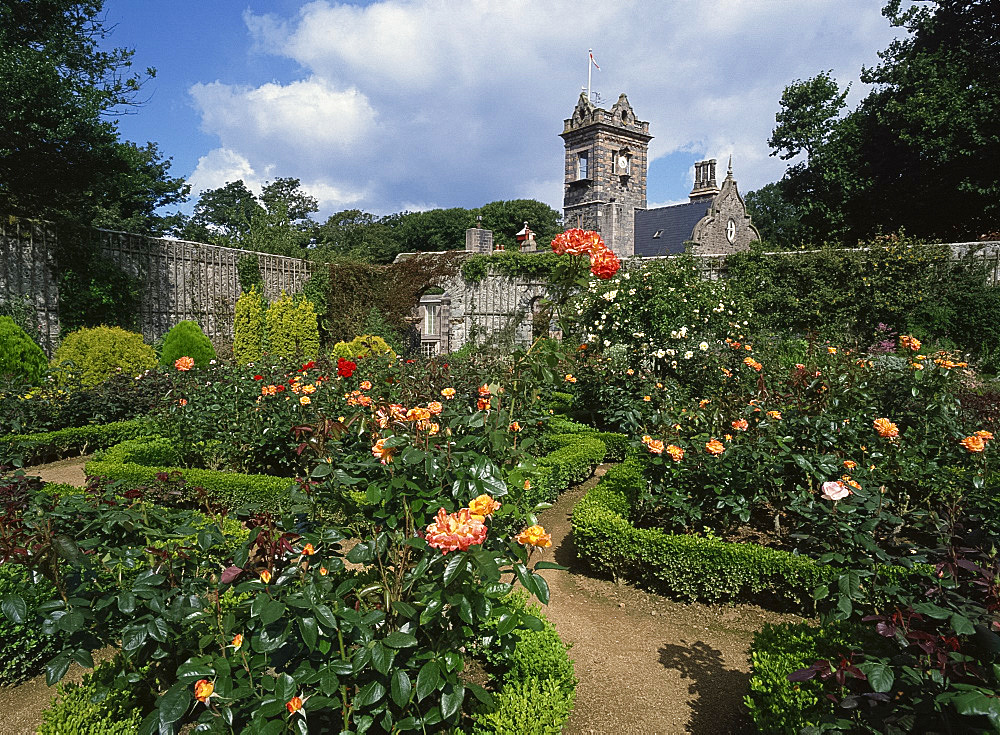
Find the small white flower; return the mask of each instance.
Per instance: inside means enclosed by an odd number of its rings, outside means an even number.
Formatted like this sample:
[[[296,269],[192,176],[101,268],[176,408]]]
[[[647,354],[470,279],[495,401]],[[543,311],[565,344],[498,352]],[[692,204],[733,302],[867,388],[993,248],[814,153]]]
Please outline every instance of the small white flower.
[[[628,293],[630,296],[634,296],[636,293],[636,289],[633,288],[629,290]]]
[[[702,351],[706,351],[708,350],[709,346],[707,342],[704,341],[699,344],[699,349]]]
[[[667,349],[665,354],[672,357],[676,354],[674,349]]]
[[[684,354],[684,359],[687,359],[686,360],[690,359],[694,356],[694,352],[692,351],[686,351]]]
[[[209,364],[212,365],[214,365],[218,362],[214,359],[211,359]]]
[[[658,358],[662,358],[668,353],[661,348],[654,355]]]

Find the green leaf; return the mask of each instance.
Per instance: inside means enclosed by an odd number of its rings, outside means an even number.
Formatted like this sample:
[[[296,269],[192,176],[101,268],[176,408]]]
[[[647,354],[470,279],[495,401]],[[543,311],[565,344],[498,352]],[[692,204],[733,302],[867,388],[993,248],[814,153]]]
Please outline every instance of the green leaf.
[[[19,625],[25,622],[27,615],[27,607],[25,602],[21,596],[15,594],[11,594],[4,597],[2,604],[2,610],[4,615],[12,622]]]
[[[130,652],[138,650],[146,641],[148,634],[146,626],[142,625],[126,627],[122,634],[122,646],[125,651]]]
[[[434,660],[426,662],[421,668],[417,676],[416,691],[418,701],[426,698],[429,694],[437,689],[440,679],[440,669],[438,663]]]
[[[532,574],[535,590],[535,594],[541,604],[546,605],[549,603],[550,593],[547,581],[541,576],[537,574]]]
[[[818,600],[817,601],[825,599],[829,594],[829,587],[826,585],[821,585],[815,589],[812,595],[814,600]]]
[[[540,561],[535,564],[534,569],[536,571],[548,569],[559,570],[568,570],[568,567],[559,564],[554,562],[548,561]]]
[[[956,710],[960,715],[969,716],[985,716],[989,719],[995,731],[1000,723],[1000,700],[995,696],[990,696],[981,691],[967,691],[953,698],[952,702]]]
[[[382,640],[383,644],[392,648],[405,648],[412,647],[417,645],[417,638],[411,634],[405,633],[401,631],[393,631]]]
[[[182,717],[187,710],[193,697],[191,689],[185,684],[176,684],[159,699],[157,706],[159,713],[159,720],[161,728],[171,725]]]
[[[894,682],[894,674],[890,667],[880,661],[870,661],[858,665],[858,667],[867,677],[870,685],[875,692],[885,693],[890,691]]]
[[[277,621],[285,614],[286,608],[285,604],[270,599],[262,608],[259,614],[259,618],[262,624],[266,626]]]
[[[493,696],[481,686],[470,682],[465,685],[481,703],[491,708],[495,707],[495,701]]]
[[[371,657],[374,668],[382,675],[387,675],[392,665],[396,651],[387,648],[376,641],[372,647]]]
[[[71,663],[71,657],[67,652],[63,652],[54,658],[45,665],[46,675],[46,681],[49,686],[53,686],[64,677]]]
[[[298,617],[298,625],[304,642],[309,649],[315,649],[318,636],[318,625],[315,618],[310,616]]]
[[[975,628],[971,621],[966,617],[958,613],[956,613],[951,616],[950,622],[953,629],[958,635],[973,635],[975,632]]]
[[[53,545],[58,555],[71,564],[75,566],[82,566],[84,562],[84,557],[76,542],[68,536],[60,534],[53,538]]]
[[[443,577],[443,583],[446,587],[455,579],[468,560],[460,553],[455,553],[453,557],[449,559],[446,565]]]
[[[283,673],[277,677],[275,685],[275,696],[281,701],[286,702],[296,695],[297,691],[297,686],[294,678],[287,673]]]
[[[372,681],[363,687],[358,693],[354,701],[355,705],[360,706],[369,706],[374,704],[381,700],[386,694],[386,690],[383,684],[378,681]]]
[[[397,669],[392,675],[390,681],[390,695],[394,703],[401,708],[405,707],[409,700],[412,688],[412,685],[409,677],[404,669]]]
[[[444,719],[449,719],[455,715],[459,710],[463,701],[465,692],[464,687],[460,685],[448,684],[442,693],[441,700],[441,705],[442,715]]]

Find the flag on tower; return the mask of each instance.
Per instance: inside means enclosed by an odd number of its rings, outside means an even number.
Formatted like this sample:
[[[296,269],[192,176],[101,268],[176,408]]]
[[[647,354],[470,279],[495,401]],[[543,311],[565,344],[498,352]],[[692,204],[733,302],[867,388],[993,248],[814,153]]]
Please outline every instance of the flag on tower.
[[[592,52],[588,55],[590,56],[590,60],[597,69],[600,70],[600,66],[597,63],[593,56]]]

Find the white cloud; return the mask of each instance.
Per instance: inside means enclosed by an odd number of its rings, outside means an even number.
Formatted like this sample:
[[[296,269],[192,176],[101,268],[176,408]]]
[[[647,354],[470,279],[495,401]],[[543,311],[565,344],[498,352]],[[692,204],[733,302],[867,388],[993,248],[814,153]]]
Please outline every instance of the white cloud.
[[[734,171],[743,192],[780,177],[786,163],[768,156],[767,143],[783,86],[830,68],[843,85],[854,80],[853,99],[860,98],[859,67],[873,64],[894,33],[871,0],[731,0],[725,4],[587,0],[466,0],[379,0],[365,6],[320,0],[303,5],[294,16],[243,14],[257,51],[291,60],[303,68],[301,78],[246,87],[216,82],[192,86],[191,93],[205,131],[219,136],[220,146],[198,164],[198,180],[244,169],[260,176],[295,176],[324,188],[324,215],[343,203],[385,213],[431,201],[443,206],[475,206],[496,199],[532,197],[561,208],[563,149],[559,135],[585,80],[586,46],[592,46],[603,70],[593,72],[594,86],[610,105],[625,90],[639,117],[650,121],[652,159],[685,150],[693,160],[734,155]],[[669,171],[669,199],[685,194],[691,180],[677,167]]]

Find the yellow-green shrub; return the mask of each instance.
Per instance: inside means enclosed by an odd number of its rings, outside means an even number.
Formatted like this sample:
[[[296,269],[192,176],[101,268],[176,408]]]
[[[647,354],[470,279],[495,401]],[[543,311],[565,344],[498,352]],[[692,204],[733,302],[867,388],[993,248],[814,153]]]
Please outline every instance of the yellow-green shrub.
[[[281,297],[268,307],[265,319],[266,348],[268,353],[273,356],[294,358],[299,357],[316,357],[319,352],[319,337],[317,317],[312,303],[305,298],[294,298],[282,291]]]
[[[83,328],[67,335],[53,357],[51,366],[63,369],[86,387],[97,385],[119,370],[129,375],[137,375],[158,365],[154,349],[145,343],[141,334],[130,332],[118,327],[101,326],[93,328]]]
[[[332,352],[332,357],[349,359],[365,357],[372,354],[376,355],[389,353],[395,358],[395,353],[386,341],[381,337],[373,335],[361,335],[348,342],[339,342],[334,345]]]
[[[47,361],[43,351],[11,317],[3,316],[0,320],[0,375],[11,375],[27,384],[36,385],[47,367]]]
[[[236,302],[234,314],[234,332],[233,351],[236,361],[241,364],[258,361],[263,353],[265,322],[263,298],[254,285],[249,291],[242,293]]]

